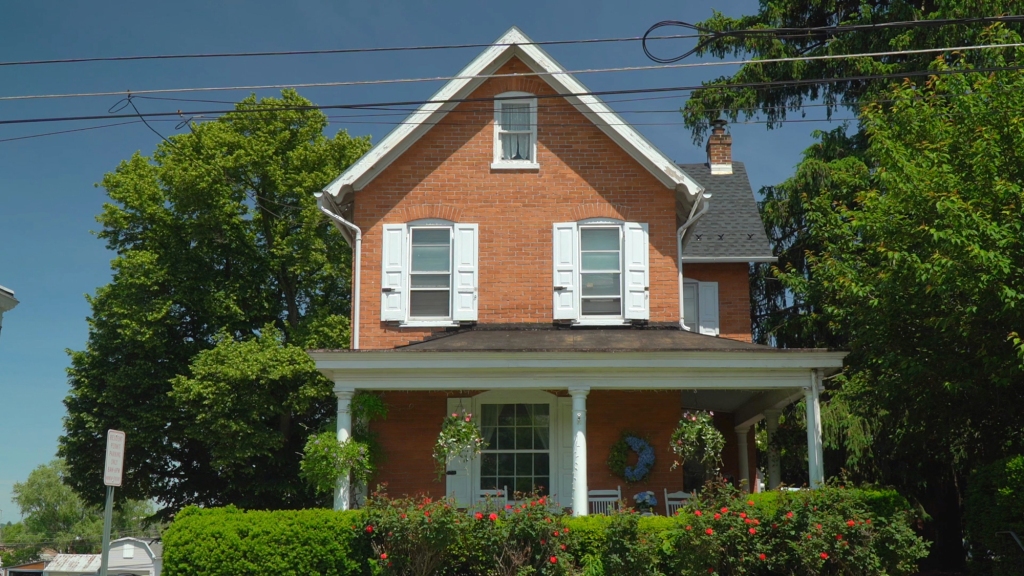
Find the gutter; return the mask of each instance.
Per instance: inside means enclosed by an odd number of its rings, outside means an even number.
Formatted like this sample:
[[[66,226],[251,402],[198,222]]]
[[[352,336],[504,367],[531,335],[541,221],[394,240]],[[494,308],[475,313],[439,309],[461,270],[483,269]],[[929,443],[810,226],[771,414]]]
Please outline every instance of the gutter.
[[[361,275],[361,255],[362,233],[360,228],[327,208],[324,204],[329,203],[333,206],[330,194],[325,191],[317,195],[318,206],[323,213],[330,217],[333,223],[353,249],[354,253],[354,271],[352,285],[352,312],[351,335],[351,349],[358,350],[359,346]]]
[[[680,329],[684,330],[688,329],[685,323],[684,312],[684,287],[683,264],[682,247],[683,249],[683,237],[687,229],[697,222],[709,209],[710,205],[706,200],[711,198],[711,193],[703,192],[694,204],[687,219],[677,230],[678,283],[679,297],[679,323]],[[698,205],[704,204],[700,211],[697,211]]]

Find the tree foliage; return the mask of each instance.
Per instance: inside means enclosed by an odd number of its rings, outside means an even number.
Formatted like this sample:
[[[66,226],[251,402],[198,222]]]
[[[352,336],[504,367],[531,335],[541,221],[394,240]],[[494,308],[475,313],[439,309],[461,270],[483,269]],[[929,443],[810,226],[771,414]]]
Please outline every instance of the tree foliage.
[[[249,97],[217,121],[191,125],[189,133],[171,137],[149,158],[136,153],[101,181],[111,200],[99,216],[100,236],[114,253],[112,281],[88,298],[92,311],[86,349],[70,353],[68,412],[59,452],[68,459],[70,484],[94,503],[103,498],[95,476],[102,463],[106,429],[115,428],[127,431],[124,496],[158,499],[170,512],[188,504],[236,504],[270,509],[311,504],[313,496],[298,480],[298,456],[309,425],[328,413],[329,391],[301,352],[308,347],[347,346],[350,251],[316,207],[314,194],[369,148],[368,139],[352,139],[345,131],[325,138],[326,116],[314,109],[279,109],[310,104],[291,90],[278,99]]]

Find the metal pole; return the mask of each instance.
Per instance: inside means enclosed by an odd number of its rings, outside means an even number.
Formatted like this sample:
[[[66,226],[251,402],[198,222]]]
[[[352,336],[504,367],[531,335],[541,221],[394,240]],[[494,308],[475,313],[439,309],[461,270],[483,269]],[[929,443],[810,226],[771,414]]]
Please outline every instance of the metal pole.
[[[101,563],[99,576],[107,576],[110,538],[112,519],[112,513],[114,490],[114,486],[107,486],[106,501],[104,513],[104,522],[101,555]]]

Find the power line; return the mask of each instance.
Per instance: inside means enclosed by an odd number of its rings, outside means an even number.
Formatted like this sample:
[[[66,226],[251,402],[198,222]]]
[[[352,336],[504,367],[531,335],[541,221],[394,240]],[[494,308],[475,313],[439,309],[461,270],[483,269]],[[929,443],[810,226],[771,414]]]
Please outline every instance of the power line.
[[[581,69],[556,72],[535,72],[426,77],[391,79],[259,85],[157,89],[76,93],[6,96],[0,97],[1,101],[120,96],[132,96],[189,92],[214,92],[225,91],[310,88],[399,84],[515,77],[573,75],[599,73],[608,73],[746,65],[860,58],[864,58],[974,50],[1024,47],[1024,43],[1011,43],[885,51],[866,53],[791,57],[769,59],[754,59],[673,64],[661,64],[638,66]]]
[[[968,69],[930,70],[908,71],[895,73],[808,79],[754,82],[707,86],[702,85],[596,91],[559,94],[539,94],[533,97],[541,99],[636,94],[648,94],[704,90],[719,90],[749,88],[766,88],[782,86],[793,86],[869,80],[896,79],[923,76],[940,76],[956,74],[1008,71],[1020,71],[1024,66],[1000,66]],[[496,96],[442,100],[418,100],[377,103],[291,106],[265,106],[231,109],[191,111],[158,112],[139,114],[119,114],[29,118],[0,120],[1,125],[132,118],[155,118],[173,116],[195,116],[286,111],[349,109],[370,109],[374,108],[434,104],[482,102],[493,102],[515,97]]]
[[[24,140],[38,138],[48,136],[59,135],[87,131],[139,123],[143,121],[140,120],[121,122],[74,129],[58,131],[15,137],[0,139],[0,143]]]
[[[0,62],[0,67],[78,63],[159,60],[226,58],[339,54],[417,51],[429,51],[451,49],[483,48],[495,46],[536,45],[536,46],[632,42],[644,40],[643,36],[524,42],[518,42],[509,44],[475,43],[394,47],[383,47],[274,51],[203,53],[196,53],[102,57],[90,57],[55,59],[46,59]],[[700,35],[685,34],[653,37],[648,38],[654,40],[681,39],[694,38]]]
[[[647,30],[642,38],[642,46],[645,54],[650,60],[664,64],[680,61],[696,53],[707,46],[723,38],[767,35],[774,36],[778,39],[820,38],[839,35],[848,32],[879,30],[895,28],[939,27],[943,26],[1001,22],[1005,23],[1024,22],[1024,15],[1005,15],[967,18],[921,20],[811,27],[772,27],[718,31],[698,26],[689,22],[668,20],[656,23]],[[648,36],[653,32],[664,27],[678,27],[697,32],[702,39],[695,47],[677,56],[669,58],[663,58],[653,55],[646,42],[659,38]]]

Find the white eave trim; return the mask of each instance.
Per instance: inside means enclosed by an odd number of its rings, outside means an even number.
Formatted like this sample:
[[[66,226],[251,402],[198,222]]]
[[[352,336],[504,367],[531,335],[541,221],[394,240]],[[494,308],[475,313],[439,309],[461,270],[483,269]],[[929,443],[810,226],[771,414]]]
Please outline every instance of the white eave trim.
[[[516,55],[535,72],[545,74],[539,76],[561,94],[590,92],[585,86],[570,74],[547,53],[516,27],[512,27],[457,74],[458,78],[449,81],[430,98],[428,102],[411,114],[367,153],[327,186],[324,191],[336,198],[348,187],[355,191],[361,190],[451,110],[463,99],[485,81],[482,77],[492,73],[511,58]],[[565,98],[667,187],[676,191],[681,184],[686,187],[689,197],[695,200],[705,189],[687,174],[596,96],[576,96]]]
[[[772,256],[732,257],[711,257],[689,256],[682,256],[683,263],[763,263],[774,263],[778,261],[778,257]]]

